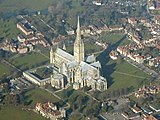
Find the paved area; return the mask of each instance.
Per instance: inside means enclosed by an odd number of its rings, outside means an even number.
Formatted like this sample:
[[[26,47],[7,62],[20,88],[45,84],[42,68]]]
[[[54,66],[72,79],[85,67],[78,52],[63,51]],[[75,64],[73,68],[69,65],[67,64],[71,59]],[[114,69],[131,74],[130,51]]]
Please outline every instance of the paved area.
[[[124,117],[119,113],[116,114],[108,113],[103,116],[106,118],[108,119],[106,120],[124,120]]]
[[[118,105],[115,105],[114,108],[115,110],[119,110],[122,106],[123,105],[125,105],[129,102],[127,98],[120,98],[122,99],[117,99]]]
[[[112,113],[114,114],[110,113],[105,113],[107,114],[103,115],[107,120],[126,120],[122,115],[121,113]],[[143,118],[144,117],[141,117],[137,118],[132,120],[142,120]]]

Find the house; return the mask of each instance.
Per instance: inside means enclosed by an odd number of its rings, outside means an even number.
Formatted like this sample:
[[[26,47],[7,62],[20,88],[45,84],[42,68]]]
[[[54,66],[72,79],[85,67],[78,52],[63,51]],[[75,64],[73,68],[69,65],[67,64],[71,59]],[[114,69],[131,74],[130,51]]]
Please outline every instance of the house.
[[[145,91],[143,90],[137,90],[139,91],[135,92],[135,97],[140,98],[138,97],[143,97],[145,95]]]
[[[112,50],[109,55],[111,59],[116,60],[118,59],[118,53],[117,52]]]
[[[23,54],[28,52],[28,48],[26,47],[20,47],[16,50],[21,54]]]
[[[66,29],[67,34],[70,35],[74,35],[75,33],[73,29],[71,28],[67,28],[69,29]]]
[[[128,18],[128,23],[132,24],[133,25],[137,24],[137,20],[134,18]]]
[[[35,107],[36,112],[37,111],[43,116],[51,120],[57,120],[63,118],[67,117],[66,116],[66,111],[62,108],[58,109],[58,107],[52,103],[48,102],[43,104],[41,103],[37,103]]]
[[[23,43],[30,43],[34,45],[39,44],[43,45],[44,47],[49,46],[50,46],[50,45],[47,40],[42,36],[44,35],[31,35],[23,36],[25,35],[20,35],[17,37],[20,42]]]
[[[140,64],[143,64],[144,62],[144,57],[139,55],[137,56],[136,57],[136,62]]]
[[[148,106],[150,107],[150,108],[156,112],[160,112],[160,103],[156,103]]]
[[[143,112],[148,114],[152,114],[154,112],[152,110],[146,107],[141,107],[141,108]]]
[[[149,86],[148,89],[147,93],[156,94],[157,90],[156,91],[156,86]]]
[[[125,119],[130,120],[134,120],[140,117],[140,115],[131,111],[126,111],[128,112],[123,112],[122,115]]]
[[[156,118],[156,117],[152,115],[147,115],[149,114],[145,115],[144,113],[143,117],[144,115],[143,120],[158,120],[158,118]]]
[[[111,26],[109,27],[110,31],[118,31],[123,30],[123,27],[119,26]]]
[[[136,106],[132,107],[131,106],[131,110],[135,113],[141,113],[143,111],[141,109]]]
[[[30,28],[32,27],[26,27],[29,26],[27,22],[26,23],[22,23],[20,22],[18,23],[17,24],[17,28],[21,30],[25,35],[30,35],[34,33],[34,31]]]
[[[148,66],[149,65],[151,67],[155,66],[154,65],[154,61],[153,60],[149,60]]]
[[[103,5],[102,4],[101,0],[96,0],[91,2],[94,3],[92,4],[99,6]]]

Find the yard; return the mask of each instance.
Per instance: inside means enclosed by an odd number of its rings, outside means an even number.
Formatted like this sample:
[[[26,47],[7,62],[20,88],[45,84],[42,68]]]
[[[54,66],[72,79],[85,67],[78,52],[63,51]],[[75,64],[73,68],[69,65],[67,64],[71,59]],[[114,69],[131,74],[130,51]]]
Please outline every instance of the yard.
[[[133,91],[143,84],[148,82],[149,80],[147,79],[152,78],[141,70],[130,64],[126,61],[119,57],[119,59],[114,61],[109,57],[109,55],[112,50],[116,50],[118,46],[123,45],[125,45],[131,43],[125,36],[124,34],[117,31],[118,32],[109,32],[103,33],[99,40],[101,40],[105,42],[109,43],[109,44],[108,48],[98,55],[97,60],[99,60],[101,62],[102,68],[102,74],[107,78],[108,84],[108,91],[112,91],[124,88],[132,88]]]
[[[49,60],[45,57],[42,55],[41,54],[32,52],[33,53],[29,53],[24,55],[20,55],[16,56],[18,55],[11,57],[13,58],[8,59],[10,60],[8,61],[17,67],[21,69],[24,69],[22,68],[26,67],[30,69],[38,66],[43,65],[49,62]]]
[[[132,87],[134,88],[132,89],[136,89],[143,84],[147,82],[147,80],[145,80],[150,78],[150,76],[137,68],[130,64],[124,60],[121,59],[121,60],[114,61],[110,60],[107,64],[107,68],[106,72],[108,79],[108,84],[110,85],[108,90],[110,91],[119,89],[123,88]]]
[[[11,69],[7,66],[4,64],[0,63],[0,79],[2,79],[7,76],[11,73]]]
[[[24,109],[27,108],[34,108],[37,102],[41,102],[44,103],[49,101],[50,102],[54,103],[59,101],[58,99],[46,91],[42,89],[38,88],[34,88],[36,89],[32,89],[24,93],[23,94],[23,98],[21,102],[22,104],[18,104],[20,105],[16,106],[12,104],[0,106],[0,120],[46,120],[45,118],[38,114],[37,114],[31,110]],[[26,105],[24,105],[25,102]],[[29,106],[26,106],[27,105]]]
[[[34,111],[29,111],[21,110],[23,109],[19,106],[15,106],[9,105],[11,106],[2,106],[0,112],[0,119],[3,120],[46,120],[45,118],[40,115],[33,112]]]
[[[59,100],[51,94],[44,90],[39,88],[37,88],[32,90],[31,90],[25,93],[24,96],[25,97],[27,102],[29,102],[31,106],[36,106],[34,105],[38,102],[42,102],[42,103],[50,101],[49,102],[55,103],[53,102],[58,102]]]
[[[2,0],[4,1],[0,1],[0,11],[4,11],[4,10],[8,12],[12,12],[23,9],[28,9],[34,11],[38,10],[42,10],[46,9],[49,5],[53,3],[53,1],[56,1],[54,0],[45,0],[45,3],[44,0],[24,0],[26,1],[22,0]]]
[[[118,31],[114,32],[103,32],[100,37],[99,39],[103,41],[103,42],[107,42],[107,43],[111,44],[115,43],[124,37],[124,33],[122,33]],[[131,43],[131,41],[129,41],[126,37],[123,41],[123,43],[122,41],[120,45],[125,45]]]
[[[16,23],[16,19],[14,18],[12,18],[7,20],[1,19],[0,20],[0,37],[4,37],[9,39],[14,38],[12,39],[17,39],[17,35],[20,34],[20,30],[18,28],[17,30]]]

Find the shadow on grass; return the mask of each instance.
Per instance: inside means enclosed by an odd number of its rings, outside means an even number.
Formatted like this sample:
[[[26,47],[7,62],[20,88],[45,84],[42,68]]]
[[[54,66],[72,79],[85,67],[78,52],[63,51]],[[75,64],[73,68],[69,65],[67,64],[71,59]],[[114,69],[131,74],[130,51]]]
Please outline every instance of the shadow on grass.
[[[100,62],[102,67],[101,72],[102,76],[103,76],[107,79],[108,83],[108,87],[112,85],[113,83],[113,77],[112,79],[111,74],[115,71],[116,63],[115,63],[108,65],[107,64],[110,60],[110,59],[109,55],[112,50],[116,50],[119,45],[123,42],[124,39],[125,41],[126,36],[124,36],[124,37],[120,39],[120,40],[115,43],[111,45],[109,45],[109,47],[102,52],[98,57],[97,55],[97,61],[98,61]]]
[[[31,100],[32,95],[31,94],[27,94],[27,92],[33,89],[32,87],[31,89],[23,91],[20,95],[21,100],[21,104],[22,103],[27,106],[32,104],[33,102],[32,98]]]

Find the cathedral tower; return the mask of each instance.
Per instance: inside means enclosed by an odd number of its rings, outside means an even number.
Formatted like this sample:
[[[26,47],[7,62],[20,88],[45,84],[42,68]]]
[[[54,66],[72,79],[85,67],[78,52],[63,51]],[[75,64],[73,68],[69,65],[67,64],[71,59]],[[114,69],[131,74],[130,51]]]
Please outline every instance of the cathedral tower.
[[[80,25],[79,18],[78,16],[78,20],[76,34],[77,32],[76,39],[74,45],[74,54],[75,60],[79,63],[82,61],[84,61],[84,44],[82,39],[81,41],[81,34]]]
[[[50,53],[50,64],[53,64],[54,62],[54,55],[53,48],[51,46]]]
[[[50,53],[50,64],[54,64],[55,60],[55,54],[56,48],[51,46]]]

